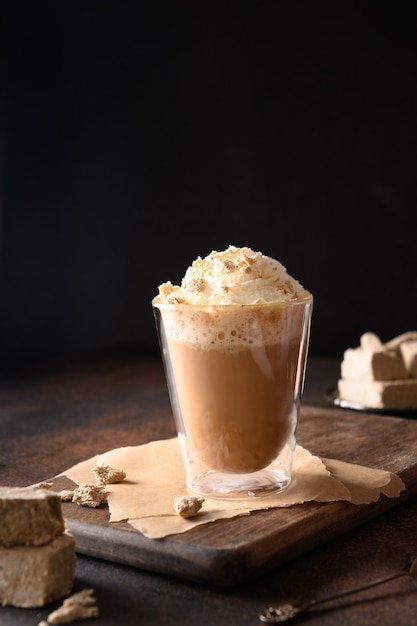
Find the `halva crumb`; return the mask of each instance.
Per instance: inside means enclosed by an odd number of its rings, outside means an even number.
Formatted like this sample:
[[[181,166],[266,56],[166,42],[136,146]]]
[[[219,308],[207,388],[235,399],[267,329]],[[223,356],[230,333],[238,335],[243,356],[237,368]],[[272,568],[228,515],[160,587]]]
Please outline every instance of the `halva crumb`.
[[[72,501],[76,503],[81,506],[92,507],[97,507],[107,502],[107,495],[104,487],[99,485],[84,484],[80,484],[74,491]]]
[[[94,595],[93,597],[94,589],[85,589],[65,599],[62,605],[48,616],[47,621],[40,622],[38,626],[48,626],[48,624],[57,624],[70,623],[82,619],[98,617],[99,612]]]
[[[62,499],[60,500],[65,502],[74,500],[73,499],[75,489],[65,489],[63,490],[61,490],[58,494],[60,497]]]
[[[122,482],[126,478],[126,474],[123,469],[116,468],[106,465],[99,465],[99,464],[92,468],[92,471],[96,477],[98,483],[102,485]]]
[[[177,514],[184,518],[190,518],[196,516],[202,507],[205,499],[197,496],[184,496],[182,497],[175,498],[174,503],[174,509]]]
[[[52,489],[54,483],[50,482],[43,481],[32,485],[31,484],[31,488],[36,489]]]

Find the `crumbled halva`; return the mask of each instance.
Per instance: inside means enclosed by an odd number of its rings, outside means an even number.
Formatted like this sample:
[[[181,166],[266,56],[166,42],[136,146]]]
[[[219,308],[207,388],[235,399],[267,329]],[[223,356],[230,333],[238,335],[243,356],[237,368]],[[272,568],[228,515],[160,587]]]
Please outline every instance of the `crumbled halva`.
[[[74,494],[71,500],[81,506],[91,507],[95,508],[107,502],[107,495],[104,486],[95,485],[87,484],[81,484],[74,489]]]
[[[188,518],[195,517],[201,509],[204,502],[204,498],[196,496],[183,496],[174,499],[174,509],[177,514],[184,518]]]
[[[93,473],[96,477],[98,483],[102,485],[122,482],[126,478],[126,474],[123,469],[116,468],[106,465],[100,465],[98,464],[91,469]]]
[[[70,623],[78,620],[96,617],[98,617],[99,613],[95,598],[93,595],[93,589],[85,589],[70,596],[64,600],[62,605],[48,616],[47,621],[42,624],[59,624]]]

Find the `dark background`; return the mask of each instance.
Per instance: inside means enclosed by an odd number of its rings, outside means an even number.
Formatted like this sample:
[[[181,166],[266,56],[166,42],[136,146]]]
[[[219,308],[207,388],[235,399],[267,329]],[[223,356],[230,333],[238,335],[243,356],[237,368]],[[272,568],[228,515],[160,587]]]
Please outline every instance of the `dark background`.
[[[373,329],[384,341],[404,331],[417,329],[417,252],[415,223],[417,187],[415,3],[279,1],[163,3],[101,2],[9,2],[2,9],[3,80],[0,129],[0,365],[82,355],[121,347],[158,348],[150,302],[163,280],[178,282],[194,258],[231,245],[246,245],[278,259],[315,295],[311,348],[314,355],[340,356],[346,347],[357,345],[361,333]]]

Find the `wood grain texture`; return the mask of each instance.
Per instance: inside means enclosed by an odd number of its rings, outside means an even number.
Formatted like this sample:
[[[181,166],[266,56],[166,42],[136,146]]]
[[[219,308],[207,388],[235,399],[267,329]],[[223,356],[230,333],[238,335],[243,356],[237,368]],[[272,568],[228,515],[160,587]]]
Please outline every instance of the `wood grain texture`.
[[[324,395],[337,379],[340,362],[331,358],[309,358],[302,416],[298,431],[299,442],[318,454],[333,456],[338,449],[340,459],[391,469],[399,468],[409,488],[401,500],[381,500],[376,506],[341,508],[337,505],[310,505],[289,511],[262,512],[233,522],[231,526],[221,523],[156,543],[139,537],[126,524],[112,527],[122,532],[120,546],[115,537],[104,559],[78,554],[75,591],[87,587],[95,588],[100,609],[99,626],[115,626],[123,615],[123,625],[175,626],[180,623],[206,626],[256,625],[259,610],[278,601],[313,599],[406,568],[417,553],[416,512],[414,454],[416,428],[413,419],[408,422],[332,409]],[[35,368],[26,367],[0,375],[0,484],[22,486],[56,475],[77,462],[114,447],[136,445],[173,436],[175,432],[160,356],[138,353]],[[375,626],[408,626],[415,623],[416,579],[400,578],[382,587],[311,612],[303,621],[315,626]],[[92,511],[78,509],[78,519],[71,522],[83,525],[84,540],[88,527],[91,552],[107,539],[107,512],[105,507],[90,521]],[[12,626],[34,626],[50,612],[3,606],[0,610],[0,623]],[[202,569],[213,577],[216,569],[225,585],[196,584],[184,578],[184,573],[201,577]],[[311,532],[301,541],[297,532],[306,511]],[[129,567],[116,561],[122,558],[126,561],[133,556],[142,565]],[[232,549],[238,562],[235,568],[230,560]],[[173,576],[159,575],[165,570],[174,572]],[[267,573],[252,579],[265,568]],[[129,547],[127,536],[136,543]],[[106,535],[98,541],[93,535]]]
[[[414,442],[417,436],[417,421],[353,413],[339,409],[304,406],[298,429],[298,442],[315,454],[390,471],[399,475],[407,486],[400,498],[387,498],[383,496],[375,503],[357,506],[346,502],[322,503],[309,503],[288,508],[254,512],[250,516],[214,522],[194,529],[186,533],[157,540],[148,539],[125,523],[108,524],[108,508],[86,509],[70,503],[63,506],[67,522],[77,541],[77,548],[80,553],[194,581],[220,586],[234,585],[253,578],[361,524],[417,494],[417,450]]]

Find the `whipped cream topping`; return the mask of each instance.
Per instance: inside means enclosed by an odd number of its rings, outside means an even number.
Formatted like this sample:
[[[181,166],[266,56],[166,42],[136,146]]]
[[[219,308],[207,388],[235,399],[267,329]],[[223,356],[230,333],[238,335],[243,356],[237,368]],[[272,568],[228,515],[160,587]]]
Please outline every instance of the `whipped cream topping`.
[[[287,273],[286,268],[276,260],[246,247],[229,246],[226,250],[219,252],[213,251],[203,259],[199,256],[187,270],[180,285],[174,285],[169,281],[160,285],[158,294],[154,300],[156,303],[202,305],[221,305],[271,303],[294,301],[304,297],[308,294],[301,284]]]

